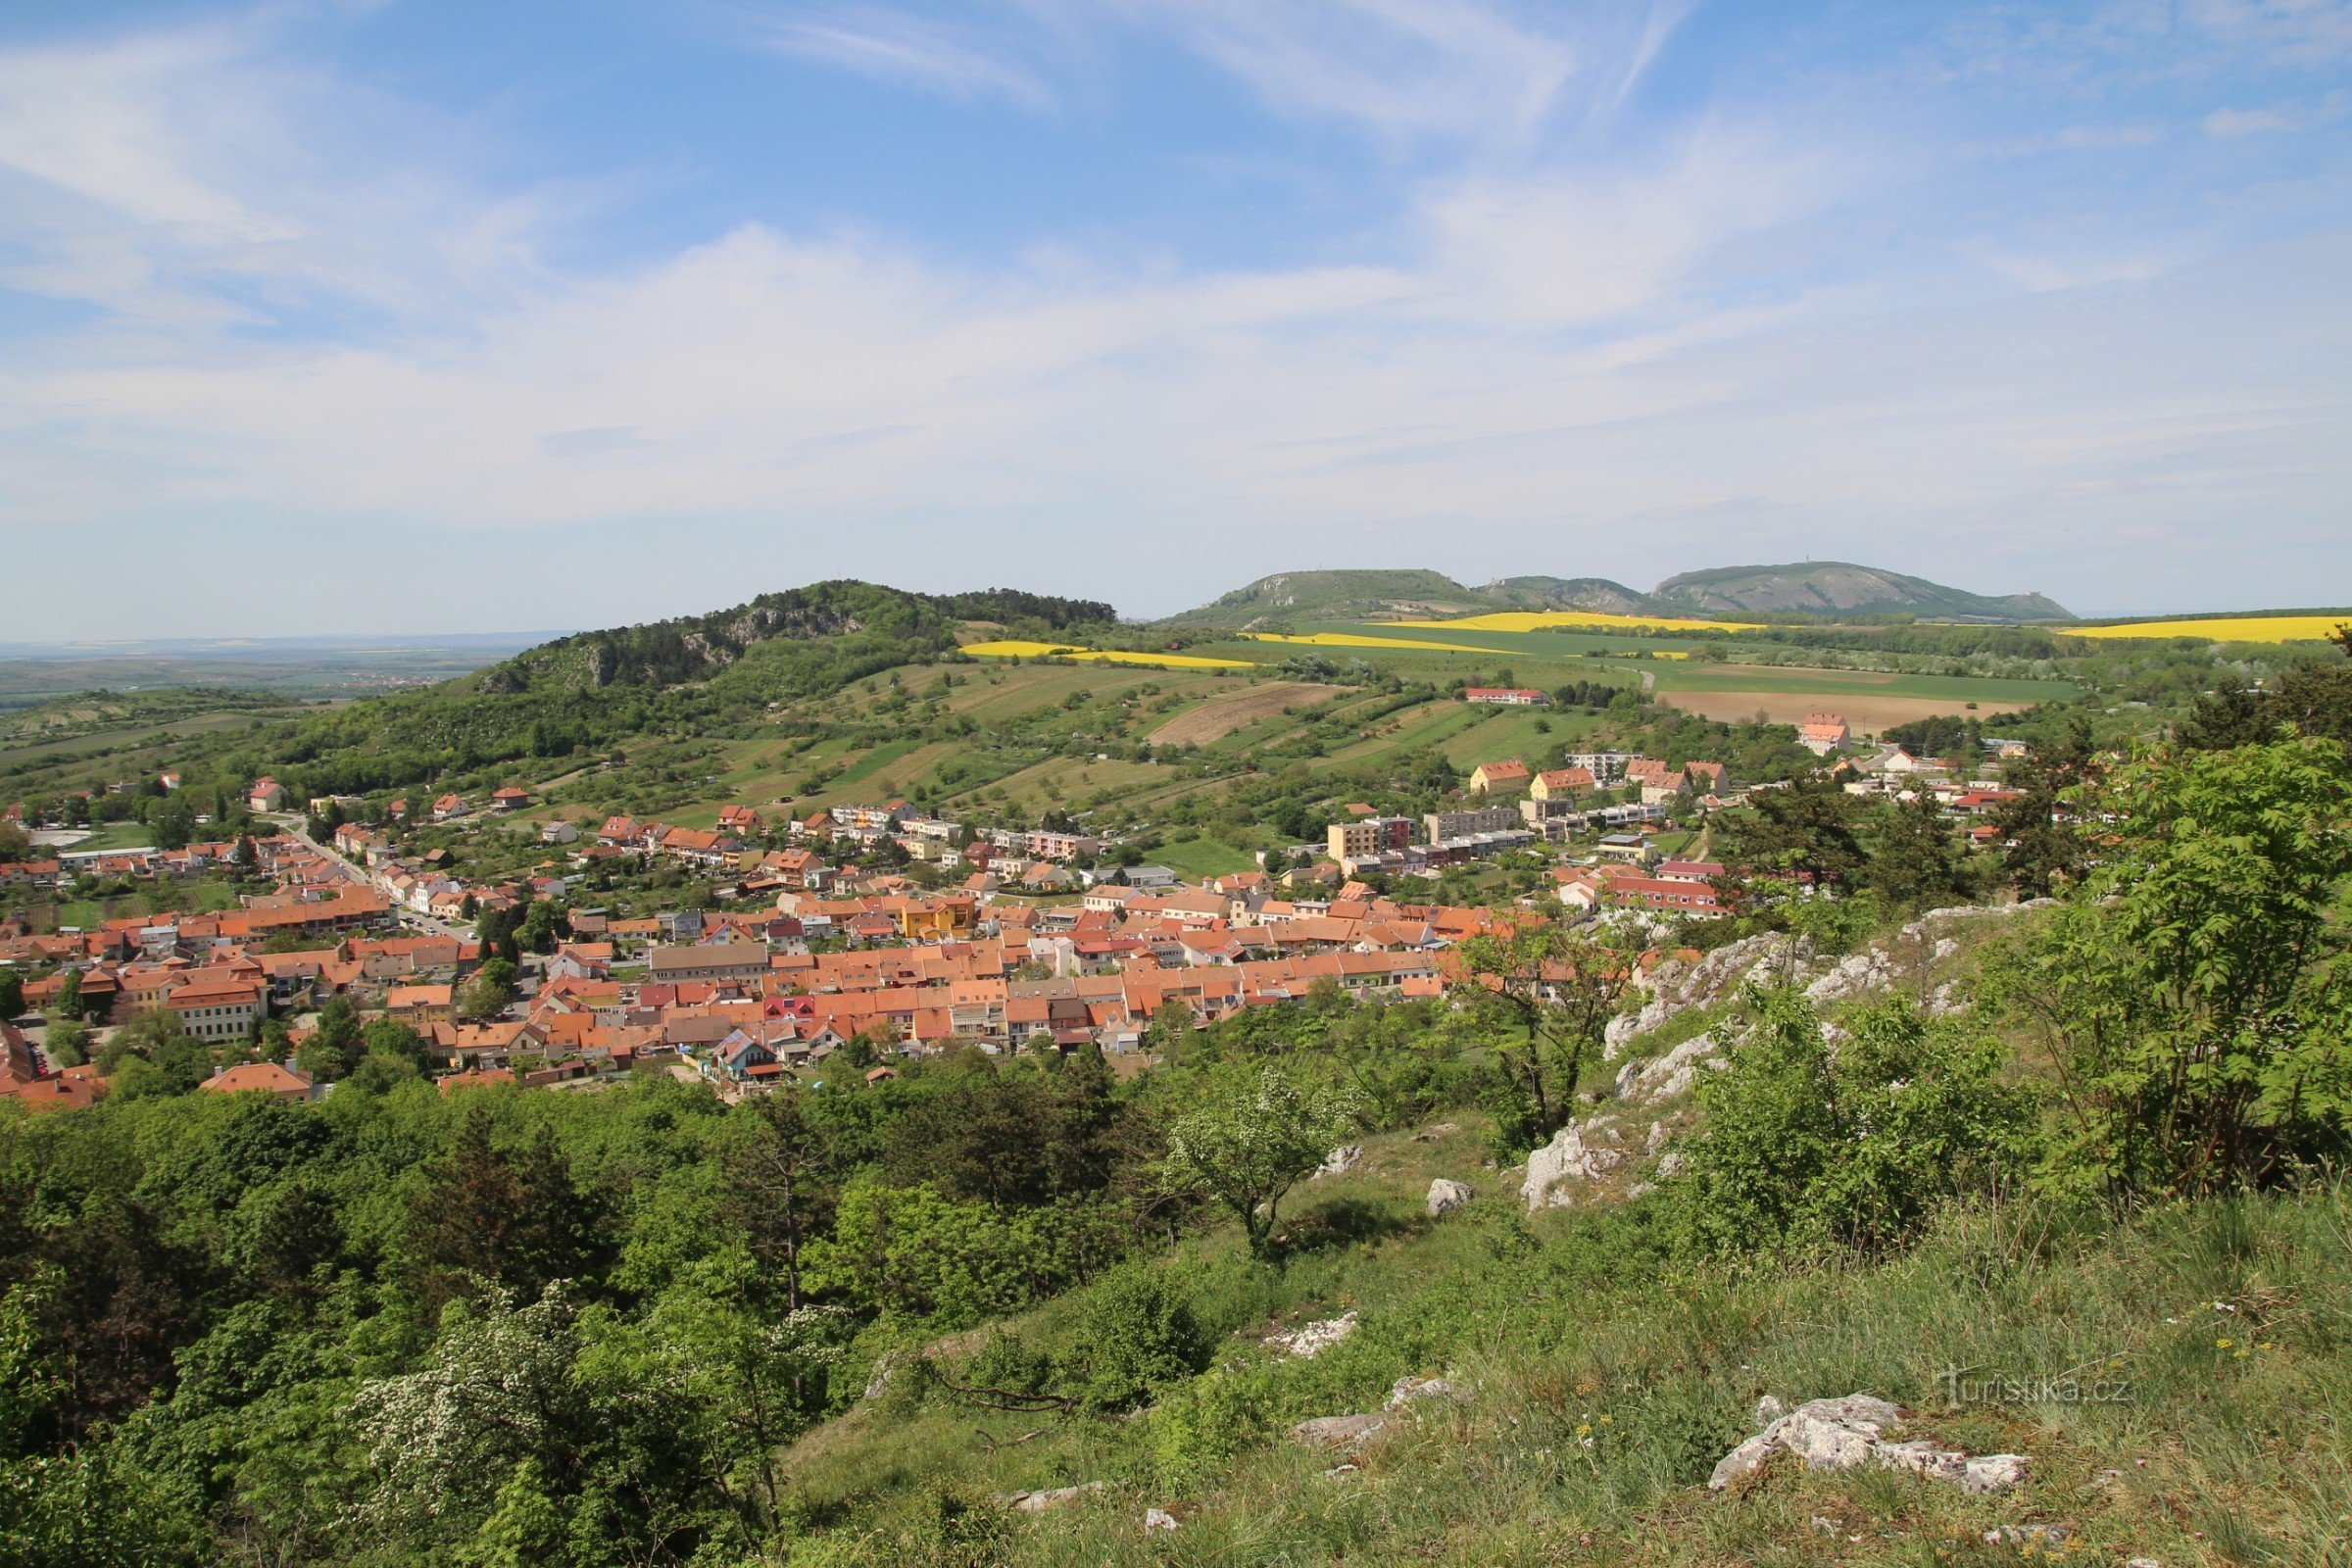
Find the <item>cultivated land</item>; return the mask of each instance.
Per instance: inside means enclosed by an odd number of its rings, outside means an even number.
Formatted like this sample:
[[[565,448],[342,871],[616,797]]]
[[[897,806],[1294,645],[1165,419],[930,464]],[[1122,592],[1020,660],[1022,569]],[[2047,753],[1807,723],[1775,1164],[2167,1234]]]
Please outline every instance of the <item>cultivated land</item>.
[[[1279,682],[1250,688],[1198,705],[1151,731],[1145,738],[1152,745],[1205,745],[1292,708],[1319,703],[1340,695],[1336,687],[1306,683]]]
[[[2185,637],[2220,642],[2271,643],[2323,641],[2352,614],[2352,611],[2315,613],[2172,619],[2068,626],[2063,629],[2067,635],[2098,639],[2166,639]]]
[[[1796,725],[1815,712],[1836,711],[1856,734],[1875,736],[1889,727],[1954,712],[1954,704],[1948,700],[1860,694],[1849,687],[1838,690],[1792,693],[1783,690],[1699,691],[1662,690],[1660,700],[1672,707],[1709,718],[1732,722],[1761,718],[1771,723]],[[2034,705],[2020,702],[1971,701],[1959,705],[1963,712],[1984,717],[2021,711]]]

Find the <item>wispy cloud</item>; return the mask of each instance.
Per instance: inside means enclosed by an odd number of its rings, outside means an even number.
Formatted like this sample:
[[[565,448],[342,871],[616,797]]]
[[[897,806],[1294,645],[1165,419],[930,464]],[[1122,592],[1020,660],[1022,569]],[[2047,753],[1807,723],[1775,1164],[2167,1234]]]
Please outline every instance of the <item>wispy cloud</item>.
[[[1391,136],[1523,134],[1542,122],[1580,64],[1580,50],[1562,30],[1479,0],[1301,0],[1293,4],[1267,4],[1260,0],[1125,0],[1128,14],[1167,31],[1243,80],[1274,111],[1294,116],[1340,119]]]
[[[1034,69],[1017,59],[1004,32],[947,21],[930,12],[919,13],[880,4],[856,4],[812,9],[805,6],[745,5],[730,12],[746,35],[761,47],[868,75],[961,97],[1000,96],[1032,108],[1048,106],[1054,95]]]
[[[2305,530],[2352,486],[2352,428],[2331,348],[2351,328],[2344,241],[2193,243],[2116,238],[1929,189],[1907,208],[1887,198],[1936,172],[1892,139],[1831,135],[1803,112],[1760,98],[1595,135],[1691,22],[1674,6],[1558,16],[1421,0],[1109,1],[1116,26],[1177,37],[1286,112],[1414,143],[1411,161],[1355,156],[1384,207],[1371,231],[1211,267],[1177,253],[1139,266],[1054,233],[1014,260],[946,262],[918,236],[731,215],[600,262],[569,243],[579,191],[484,177],[461,128],[292,51],[268,20],[0,54],[0,285],[84,307],[0,355],[0,530],[213,515],[288,517],[324,532],[433,520],[482,550],[536,529],[706,524],[769,571],[879,570],[877,554],[938,581],[996,574],[1008,545],[1062,572],[1109,534],[1183,528],[1195,548],[1117,596],[1125,609],[1168,610],[1249,573],[1268,538],[1335,560],[1401,540],[1466,571],[1586,568],[1626,575],[1786,537],[1826,554],[1872,555],[1904,538],[1908,566],[2034,576],[2063,599],[2111,570],[2115,529],[2152,541],[2132,569],[2219,581],[2260,554],[2210,541],[2218,473],[2240,479],[2230,511]],[[1011,10],[912,35],[880,9],[801,11],[795,54],[1001,105],[1055,104],[1069,0],[1026,0],[1049,37],[1005,43]],[[644,612],[620,584],[545,567],[548,592],[624,596],[576,619]],[[2158,143],[2091,125],[2045,136],[2087,157]],[[1970,274],[1958,307],[1915,272],[1923,255]],[[2309,117],[2330,101],[2294,87],[2241,101]],[[2242,157],[2269,145],[2185,136],[2158,149]],[[2340,542],[2311,569],[2352,569]],[[1923,209],[1963,217],[1916,233]]]

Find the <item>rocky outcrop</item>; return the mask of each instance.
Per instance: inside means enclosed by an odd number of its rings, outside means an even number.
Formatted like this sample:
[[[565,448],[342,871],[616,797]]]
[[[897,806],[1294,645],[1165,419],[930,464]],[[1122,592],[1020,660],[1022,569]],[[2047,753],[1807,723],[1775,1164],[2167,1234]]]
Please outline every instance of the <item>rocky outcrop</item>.
[[[1719,1068],[1726,1062],[1725,1048],[1711,1031],[1679,1045],[1663,1055],[1647,1061],[1628,1061],[1619,1071],[1614,1085],[1617,1098],[1629,1103],[1643,1103],[1674,1099],[1690,1091],[1700,1068]]]
[[[1309,1179],[1316,1180],[1343,1175],[1357,1167],[1363,1159],[1365,1150],[1360,1146],[1343,1146],[1330,1152],[1323,1162]]]
[[[1604,1037],[1604,1059],[1613,1060],[1630,1041],[1656,1030],[1690,1008],[1711,1005],[1736,993],[1741,985],[1788,965],[1800,968],[1812,953],[1809,939],[1775,933],[1765,933],[1724,946],[1689,965],[1663,964],[1649,976],[1650,998],[1638,1012],[1611,1020]]]
[[[1572,1203],[1574,1185],[1593,1179],[1622,1164],[1627,1156],[1616,1147],[1616,1129],[1600,1116],[1564,1126],[1548,1144],[1529,1155],[1521,1194],[1530,1211]]]
[[[1008,1510],[1027,1513],[1039,1513],[1071,1505],[1087,1495],[1104,1491],[1107,1484],[1099,1481],[1059,1488],[995,1494],[993,1500]]]
[[[1422,1377],[1408,1375],[1396,1379],[1384,1408],[1393,1410],[1418,1401],[1454,1396],[1458,1391],[1453,1383],[1442,1376]]]
[[[1294,1358],[1311,1359],[1323,1350],[1347,1339],[1356,1328],[1357,1314],[1351,1310],[1336,1318],[1310,1322],[1291,1331],[1267,1336],[1262,1343]]]
[[[1426,1211],[1429,1217],[1437,1218],[1468,1203],[1474,1196],[1474,1190],[1466,1184],[1444,1178],[1432,1180],[1426,1199]]]
[[[1770,1420],[1763,1430],[1737,1446],[1718,1463],[1707,1485],[1720,1491],[1763,1465],[1776,1451],[1792,1453],[1809,1469],[1838,1471],[1867,1467],[1910,1471],[1956,1484],[1970,1494],[1990,1493],[2014,1485],[2025,1477],[2027,1460],[2020,1454],[1974,1456],[1922,1440],[1903,1442],[1892,1438],[1905,1421],[1899,1405],[1861,1393],[1840,1397],[1811,1400]]]
[[[1893,956],[1883,950],[1871,949],[1840,958],[1826,972],[1811,981],[1805,988],[1806,999],[1818,1004],[1847,1001],[1887,987],[1894,976]]]
[[[906,1352],[899,1349],[890,1349],[877,1356],[869,1370],[867,1381],[861,1393],[861,1399],[874,1400],[881,1398],[888,1390],[891,1380],[908,1358]]]

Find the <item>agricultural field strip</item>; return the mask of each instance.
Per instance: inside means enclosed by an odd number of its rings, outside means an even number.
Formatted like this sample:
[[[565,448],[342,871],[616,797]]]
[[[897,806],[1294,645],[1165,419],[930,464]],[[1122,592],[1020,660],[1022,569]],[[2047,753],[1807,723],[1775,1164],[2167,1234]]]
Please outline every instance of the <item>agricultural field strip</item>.
[[[1372,639],[1348,646],[1540,658],[1569,661],[1599,655],[1669,657],[1713,644],[1694,638],[1620,635],[1566,629],[1522,632],[1472,627],[1454,632],[1448,644],[1389,633],[1387,627],[1405,623],[1362,622],[1332,628],[1334,635]]]
[[[961,652],[976,658],[1059,658],[1126,665],[1190,669],[1238,669],[1251,667],[1249,661],[1214,659],[1200,656],[1098,649],[1009,639],[965,645]]]
[[[2059,626],[2050,628],[2061,635],[2100,639],[2197,637],[2220,642],[2273,643],[2327,640],[2337,627],[2352,621],[2352,612],[2337,614],[2163,619],[2095,626]]]
[[[1400,619],[1390,624],[1414,627],[1440,627],[1454,631],[1525,632],[1572,628],[1588,630],[1625,629],[1630,630],[1738,631],[1762,629],[1762,624],[1696,618],[1626,615],[1601,612],[1496,612],[1449,620],[1434,619]]]

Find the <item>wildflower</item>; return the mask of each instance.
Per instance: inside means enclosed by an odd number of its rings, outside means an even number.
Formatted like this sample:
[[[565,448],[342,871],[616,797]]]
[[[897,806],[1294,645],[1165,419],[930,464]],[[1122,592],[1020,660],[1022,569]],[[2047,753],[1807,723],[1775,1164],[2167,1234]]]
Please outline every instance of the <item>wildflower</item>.
[[[2244,1348],[2240,1348],[2233,1351],[2233,1358],[2246,1358],[2250,1353],[2249,1349]]]
[[[1612,1423],[1612,1418],[1609,1414],[1603,1413],[1596,1418],[1598,1423],[1602,1425],[1607,1425]]]
[[[1580,1423],[1574,1431],[1579,1438],[1586,1438],[1590,1436],[1592,1429],[1590,1423]]]
[[[2215,1341],[2216,1348],[2226,1349],[2232,1347],[2233,1341],[2229,1338],[2220,1338]]]

